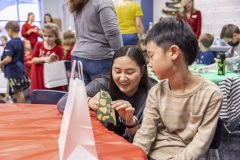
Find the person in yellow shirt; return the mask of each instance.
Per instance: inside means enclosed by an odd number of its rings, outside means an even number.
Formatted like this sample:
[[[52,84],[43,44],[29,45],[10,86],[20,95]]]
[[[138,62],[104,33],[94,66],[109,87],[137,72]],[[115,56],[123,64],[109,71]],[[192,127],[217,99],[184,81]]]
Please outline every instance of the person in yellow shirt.
[[[115,3],[115,8],[117,15],[118,21],[118,25],[120,29],[121,35],[122,33],[123,43],[125,45],[137,45],[139,40],[139,36],[141,37],[144,33],[144,29],[142,21],[142,18],[143,14],[140,5],[136,2],[131,1],[133,0],[121,0]]]

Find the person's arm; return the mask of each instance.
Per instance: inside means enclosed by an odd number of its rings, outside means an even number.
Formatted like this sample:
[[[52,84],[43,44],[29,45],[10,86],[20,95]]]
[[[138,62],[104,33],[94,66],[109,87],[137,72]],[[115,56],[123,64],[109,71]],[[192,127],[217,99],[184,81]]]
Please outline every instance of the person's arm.
[[[201,13],[199,10],[197,16],[198,17],[197,22],[197,29],[195,35],[196,33],[197,39],[198,39],[201,33],[202,22],[202,18]]]
[[[184,150],[173,158],[176,160],[187,159],[197,159],[207,151],[210,145],[214,135],[218,119],[219,119],[219,115],[221,107],[222,101],[222,95],[220,91],[216,92],[215,91],[212,95],[212,99],[209,104],[206,110],[201,124],[197,130],[197,132],[192,141],[188,144]]]
[[[142,22],[142,18],[143,14],[142,10],[140,6],[137,2],[133,2],[133,4],[135,8],[135,16],[134,14],[135,18],[135,21],[136,25],[135,23],[137,31],[140,36],[141,37],[144,33],[144,27]]]
[[[50,60],[50,57],[34,57],[32,60],[32,64],[46,63],[50,62],[49,58]]]
[[[12,61],[12,57],[8,56],[6,56],[1,62],[1,69],[2,67],[2,66],[6,65]]]
[[[8,42],[6,45],[6,48],[4,50],[3,55],[5,55],[5,58],[2,60],[0,66],[1,64],[1,68],[5,65],[6,65],[12,61],[12,58],[14,53],[13,48],[14,48],[12,44],[13,43]]]
[[[99,10],[99,15],[102,27],[104,31],[105,36],[109,43],[111,48],[114,50],[116,50],[123,46],[123,42],[122,39],[118,25],[116,13],[114,9],[114,7],[112,3],[103,3],[101,2]]]
[[[227,64],[233,64],[240,63],[240,56],[234,56],[236,57],[227,58],[226,60]]]
[[[139,123],[137,119],[135,118],[137,117],[133,118],[131,123],[130,123],[126,125],[136,126],[131,128],[127,127],[126,129],[127,129],[128,136],[131,141],[134,137],[134,136],[139,128],[139,124],[137,123]]]
[[[226,58],[228,58],[233,57],[234,53],[234,47],[231,47],[226,53],[225,51]]]
[[[140,38],[144,33],[144,27],[142,21],[142,17],[136,17],[135,19],[136,23],[136,27],[139,35],[140,35]]]
[[[22,36],[25,38],[27,38],[29,35],[28,31],[29,32],[27,29],[27,27],[25,23],[22,27],[21,32]]]
[[[158,125],[159,127],[161,117],[160,116],[157,104],[158,104],[156,98],[159,95],[156,91],[159,86],[157,85],[156,85],[149,91],[148,96],[143,114],[143,120],[140,129],[137,130],[137,132],[134,137],[133,144],[143,149],[147,156],[149,152],[152,144],[155,140],[155,138],[157,133]]]
[[[230,49],[229,50],[229,51],[225,53],[225,54],[227,58],[226,60],[228,64],[233,64],[240,63],[240,45],[233,47]]]
[[[35,46],[33,51],[32,52],[32,64],[36,64],[43,63],[48,62],[46,61],[50,58],[48,57],[39,57],[40,53],[40,48],[43,44],[43,42],[37,42]]]
[[[132,140],[138,128],[138,121],[137,117],[135,117],[133,113],[134,113],[135,109],[128,101],[119,99],[121,100],[118,100],[112,101],[112,108],[114,108],[123,119],[124,119],[129,139]]]

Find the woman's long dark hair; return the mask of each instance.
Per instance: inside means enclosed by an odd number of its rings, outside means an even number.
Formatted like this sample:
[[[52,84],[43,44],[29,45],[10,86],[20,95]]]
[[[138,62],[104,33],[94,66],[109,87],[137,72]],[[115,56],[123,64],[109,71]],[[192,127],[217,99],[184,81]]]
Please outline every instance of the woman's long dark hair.
[[[148,80],[147,65],[144,57],[141,51],[138,47],[134,46],[124,46],[122,47],[116,51],[113,57],[112,66],[111,65],[110,76],[110,86],[109,93],[112,99],[112,100],[116,100],[120,98],[119,95],[120,91],[121,92],[115,83],[113,79],[112,72],[112,68],[116,58],[127,56],[132,59],[132,60],[136,62],[136,63],[143,72],[143,75],[139,83],[139,87],[143,87],[146,91],[147,94],[149,88],[148,84]]]
[[[45,16],[46,17],[47,15],[50,19],[50,23],[54,23],[53,22],[52,16],[48,13],[47,12],[44,16],[44,24],[46,24]]]

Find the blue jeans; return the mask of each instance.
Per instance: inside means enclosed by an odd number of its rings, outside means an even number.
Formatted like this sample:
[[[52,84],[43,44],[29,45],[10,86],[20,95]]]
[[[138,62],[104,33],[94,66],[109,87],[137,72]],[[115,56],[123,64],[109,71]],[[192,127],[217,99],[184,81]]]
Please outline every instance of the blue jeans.
[[[124,46],[129,45],[137,46],[136,45],[138,44],[139,39],[138,34],[122,34],[123,44]]]
[[[112,59],[95,60],[91,60],[83,58],[75,57],[77,56],[72,56],[72,60],[81,61],[83,66],[83,71],[84,81],[85,85],[86,85],[93,80],[97,78],[99,78],[103,76],[104,75],[108,74],[110,70],[112,62]]]

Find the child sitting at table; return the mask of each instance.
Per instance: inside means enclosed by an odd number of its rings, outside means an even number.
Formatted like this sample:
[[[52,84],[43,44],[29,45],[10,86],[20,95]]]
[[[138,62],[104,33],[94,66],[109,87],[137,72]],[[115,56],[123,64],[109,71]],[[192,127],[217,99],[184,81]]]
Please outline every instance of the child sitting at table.
[[[214,56],[212,52],[212,51],[209,50],[210,46],[212,45],[214,40],[214,36],[208,33],[203,33],[205,34],[200,35],[198,45],[200,49],[200,51],[199,52],[196,60],[197,64],[204,64],[209,65],[214,63],[215,62],[214,60]]]
[[[165,18],[153,26],[146,37],[147,53],[150,58],[149,65],[157,77],[161,82],[150,89],[143,114],[143,120],[140,128],[135,135],[133,143],[143,149],[146,154],[152,159],[162,160],[171,159],[180,159],[184,160],[191,159],[197,159],[208,150],[214,135],[218,119],[222,101],[222,95],[220,89],[212,82],[198,75],[192,74],[187,67],[192,64],[196,58],[198,49],[198,43],[196,37],[187,23],[181,19],[169,18]]]
[[[237,71],[239,72],[240,70],[240,35],[240,31],[239,27],[233,24],[226,24],[228,25],[224,25],[221,32],[220,37],[222,39],[229,44],[232,48],[228,50],[225,54],[227,58],[226,61],[230,70]]]

